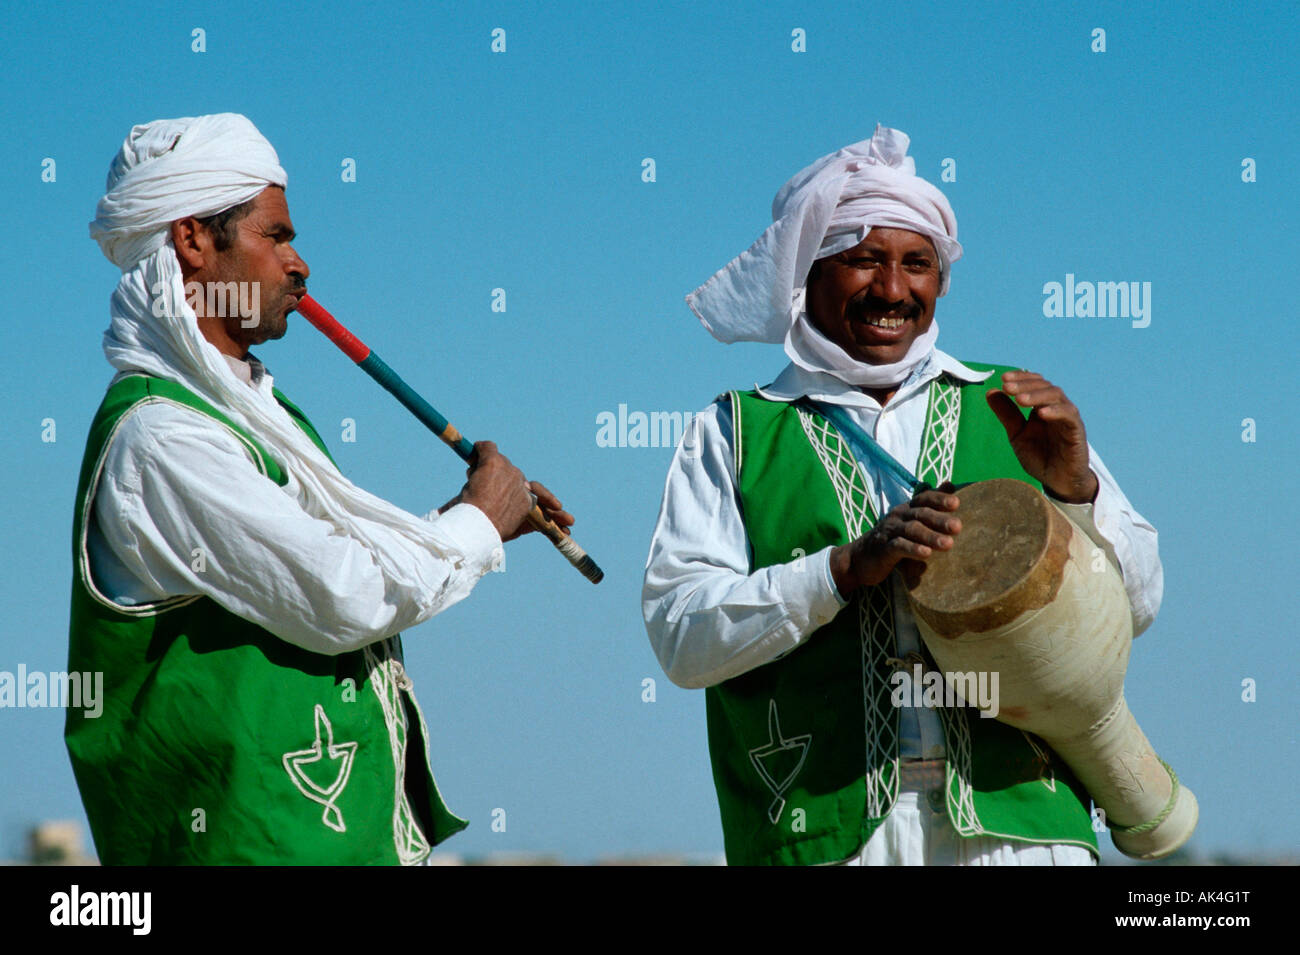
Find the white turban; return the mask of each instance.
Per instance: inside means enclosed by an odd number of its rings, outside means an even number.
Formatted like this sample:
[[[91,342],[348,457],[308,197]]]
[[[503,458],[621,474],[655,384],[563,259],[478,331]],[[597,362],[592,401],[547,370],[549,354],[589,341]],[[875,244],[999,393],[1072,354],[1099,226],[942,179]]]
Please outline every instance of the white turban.
[[[272,146],[245,116],[227,113],[199,117],[157,121],[134,127],[109,168],[105,196],[99,201],[90,232],[108,259],[125,271],[157,250],[168,240],[170,222],[188,216],[209,217],[255,197],[269,185],[287,187],[287,177]]]
[[[107,257],[124,271],[110,304],[111,323],[102,343],[109,362],[119,371],[149,374],[181,384],[250,432],[299,483],[303,509],[356,539],[371,543],[374,524],[399,531],[409,548],[410,559],[394,559],[382,546],[371,547],[372,554],[394,580],[410,586],[417,550],[445,551],[445,538],[433,536],[433,525],[351,484],[304,433],[268,391],[241,382],[220,352],[199,331],[196,314],[186,299],[183,276],[170,236],[170,223],[178,218],[211,216],[254,198],[271,185],[285,186],[287,177],[272,146],[246,117],[230,113],[160,121],[134,127],[111,166],[104,195],[89,230]],[[421,581],[433,605],[447,581]]]
[[[857,246],[875,226],[910,230],[929,237],[941,262],[940,296],[948,290],[951,266],[962,254],[952,207],[937,188],[915,174],[915,161],[906,153],[910,140],[904,133],[878,125],[873,136],[819,159],[789,180],[777,193],[772,206],[773,224],[748,248],[685,299],[707,330],[721,342],[754,341],[783,344],[793,362],[809,370],[829,372],[852,384],[880,386],[898,383],[931,353],[938,333],[937,322],[914,341],[907,355],[896,364],[872,366],[854,360],[812,325],[804,308],[804,288],[812,262]]]

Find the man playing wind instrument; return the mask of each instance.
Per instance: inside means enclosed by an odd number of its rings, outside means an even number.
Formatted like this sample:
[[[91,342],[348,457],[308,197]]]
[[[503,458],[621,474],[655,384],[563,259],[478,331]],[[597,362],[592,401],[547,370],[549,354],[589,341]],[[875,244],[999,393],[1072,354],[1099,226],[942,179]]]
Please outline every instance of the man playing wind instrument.
[[[1009,476],[1044,488],[1122,572],[1137,634],[1151,625],[1162,596],[1155,530],[1134,510],[1087,441],[1079,412],[1060,389],[1037,373],[957,360],[937,348],[936,305],[962,252],[952,209],[940,190],[916,175],[907,135],[879,126],[873,137],[822,158],[792,178],[774,197],[772,227],[686,300],[707,330],[722,342],[759,341],[783,345],[791,364],[768,386],[725,395],[699,415],[672,462],[645,573],[642,608],[650,639],[668,676],[683,687],[707,687],[708,733],[728,860],[734,864],[1092,864],[1098,852],[1085,792],[1066,766],[1037,738],[964,708],[897,706],[891,698],[894,674],[927,662],[896,566],[950,549],[962,526],[952,484]],[[929,486],[917,493],[880,457],[854,455],[872,441]]]
[[[351,484],[337,469],[313,425],[277,388],[249,347],[283,335],[310,271],[294,250],[284,171],[273,148],[243,115],[221,114],[136,125],[114,159],[90,234],[121,272],[103,348],[116,373],[90,429],[75,511],[70,667],[105,673],[106,701],[98,719],[69,709],[65,737],[100,859],[108,864],[412,864],[428,858],[431,847],[467,825],[445,807],[428,765],[428,733],[402,662],[399,633],[464,600],[482,575],[503,562],[502,541],[523,532],[534,492],[550,518],[566,526],[573,521],[543,486],[529,482],[490,442],[480,443],[468,481],[454,500],[425,519],[409,514]]]

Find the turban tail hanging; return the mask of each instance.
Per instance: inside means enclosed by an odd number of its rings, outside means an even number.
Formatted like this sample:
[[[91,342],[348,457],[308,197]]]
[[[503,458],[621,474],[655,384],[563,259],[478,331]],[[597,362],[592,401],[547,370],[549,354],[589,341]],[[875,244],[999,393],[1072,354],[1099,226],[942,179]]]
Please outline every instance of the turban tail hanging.
[[[947,292],[952,264],[962,255],[955,217],[948,201],[936,187],[916,175],[914,160],[906,154],[910,139],[901,132],[878,125],[873,137],[823,157],[794,176],[778,191],[772,206],[773,223],[757,241],[686,298],[689,306],[712,336],[723,342],[754,341],[783,344],[792,361],[808,370],[828,372],[852,384],[883,385],[897,384],[932,351],[937,334],[937,322],[914,342],[908,354],[898,364],[874,366],[855,361],[810,324],[804,306],[804,288],[812,262],[857,246],[875,226],[910,230],[929,237],[941,262],[940,296]]]
[[[304,434],[269,392],[250,387],[237,378],[222,354],[200,333],[195,312],[186,300],[183,276],[170,236],[170,223],[180,218],[211,216],[256,197],[269,186],[287,186],[287,177],[272,146],[245,116],[228,113],[157,121],[134,127],[113,162],[89,233],[107,257],[124,272],[110,301],[111,322],[102,342],[110,364],[119,371],[151,374],[181,384],[254,434],[298,481],[300,501],[307,512],[364,543],[375,543],[372,530],[377,525],[399,532],[409,553],[394,559],[382,546],[372,546],[371,552],[392,580],[428,593],[429,605],[455,602],[439,595],[447,580],[410,580],[422,565],[421,552],[448,553],[450,541],[431,524],[351,484]]]

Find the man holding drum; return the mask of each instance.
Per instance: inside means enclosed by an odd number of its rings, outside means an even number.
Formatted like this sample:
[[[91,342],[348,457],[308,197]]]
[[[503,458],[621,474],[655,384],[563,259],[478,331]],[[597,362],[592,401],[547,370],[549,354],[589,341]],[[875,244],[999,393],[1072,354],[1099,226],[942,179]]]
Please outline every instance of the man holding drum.
[[[1081,415],[1060,389],[1035,372],[960,362],[936,348],[935,306],[961,253],[953,211],[941,191],[916,175],[905,134],[879,126],[872,138],[822,158],[789,181],[774,198],[773,224],[753,245],[688,297],[688,304],[716,339],[781,343],[792,362],[768,387],[725,395],[698,416],[672,463],[645,573],[642,608],[652,644],[668,676],[684,687],[706,687],[710,749],[729,862],[736,864],[1092,864],[1097,850],[1085,792],[1061,760],[1034,737],[961,708],[898,705],[894,677],[926,659],[896,566],[950,549],[962,523],[951,481],[1011,477],[1042,485],[1122,573],[1137,634],[1151,624],[1161,600],[1162,578],[1154,529],[1135,511],[1087,442]],[[905,467],[929,486],[915,494]]]

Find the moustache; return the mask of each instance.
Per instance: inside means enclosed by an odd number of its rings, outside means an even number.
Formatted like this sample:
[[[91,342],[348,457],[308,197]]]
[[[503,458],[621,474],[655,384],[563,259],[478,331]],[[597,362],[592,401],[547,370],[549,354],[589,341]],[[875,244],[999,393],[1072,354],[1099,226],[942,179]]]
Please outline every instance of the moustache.
[[[850,309],[855,317],[866,318],[899,317],[912,320],[919,318],[922,312],[921,306],[915,303],[890,302],[873,296],[866,296],[850,303]]]

